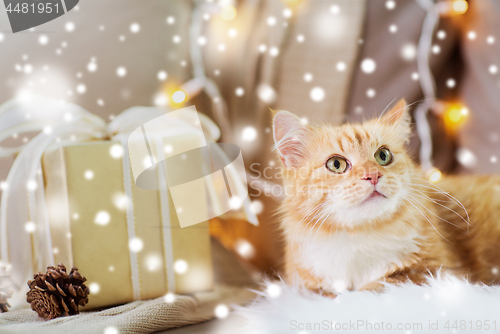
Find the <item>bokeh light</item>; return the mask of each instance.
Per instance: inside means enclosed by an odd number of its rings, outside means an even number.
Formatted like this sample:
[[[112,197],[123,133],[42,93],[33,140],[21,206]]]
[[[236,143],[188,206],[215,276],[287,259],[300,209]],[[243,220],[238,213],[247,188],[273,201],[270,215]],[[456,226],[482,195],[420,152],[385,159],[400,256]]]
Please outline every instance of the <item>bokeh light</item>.
[[[184,274],[188,269],[188,264],[185,260],[181,259],[178,260],[174,262],[174,269],[176,273],[180,274]]]
[[[29,233],[33,233],[36,229],[36,226],[34,222],[27,222],[25,225],[25,231]]]
[[[110,326],[105,328],[103,334],[118,334],[119,332],[117,328],[112,326]]]
[[[467,118],[469,114],[469,110],[463,105],[459,103],[451,103],[446,106],[443,114],[443,118],[446,126],[448,130],[454,130],[458,128],[463,125]]]
[[[242,257],[246,259],[249,259],[255,256],[255,249],[252,244],[248,241],[244,239],[240,239],[236,241],[235,245],[235,249],[238,254]]]
[[[168,292],[165,296],[164,298],[165,302],[170,304],[171,303],[175,302],[176,298],[175,294],[171,293],[173,292]]]
[[[442,173],[436,168],[434,168],[429,171],[428,176],[429,181],[433,183],[436,183],[440,181],[442,177]]]
[[[94,222],[95,223],[103,226],[108,224],[109,223],[111,218],[110,214],[106,211],[104,210],[98,211],[95,217]]]
[[[90,285],[89,283],[89,287],[88,285],[91,294],[95,294],[99,293],[100,289],[100,287],[98,283],[91,283]]]
[[[453,9],[456,15],[457,14],[464,14],[468,9],[468,5],[467,1],[463,0],[455,0],[453,3]]]
[[[278,284],[274,283],[269,283],[271,284],[268,284],[266,291],[269,296],[269,297],[274,298],[278,297],[281,293],[281,288]]]
[[[231,5],[227,5],[229,6],[224,6],[221,11],[221,17],[225,20],[230,21],[235,19],[237,15],[237,11],[235,7]]]
[[[257,137],[257,130],[252,126],[246,126],[242,131],[241,135],[241,139],[246,142],[250,142],[254,141]]]
[[[139,238],[135,237],[129,240],[129,248],[131,251],[136,253],[141,251],[143,249],[144,245],[143,241]]]
[[[217,318],[221,318],[219,319],[225,318],[227,317],[229,313],[229,309],[226,305],[222,304],[220,304],[215,307],[214,312]]]
[[[179,104],[185,101],[186,97],[186,94],[181,90],[177,90],[172,96],[172,101]]]

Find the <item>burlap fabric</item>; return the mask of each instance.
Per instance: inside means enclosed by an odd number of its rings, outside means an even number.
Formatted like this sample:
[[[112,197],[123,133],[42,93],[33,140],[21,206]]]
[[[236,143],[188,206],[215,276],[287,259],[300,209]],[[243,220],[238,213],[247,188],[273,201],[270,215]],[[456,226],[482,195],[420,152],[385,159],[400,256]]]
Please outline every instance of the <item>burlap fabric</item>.
[[[231,305],[236,304],[240,305],[254,296],[248,289],[223,285],[217,287],[213,293],[201,293],[190,296],[177,296],[174,303],[167,303],[163,297],[146,301],[138,301],[100,311],[86,312],[74,316],[58,318],[47,322],[30,309],[24,309],[0,314],[0,333],[4,334],[13,333],[35,333],[39,334],[70,333],[74,334],[103,333],[109,327],[114,327],[120,333],[149,333],[198,323],[209,320],[215,317],[214,312],[215,307],[219,304]]]

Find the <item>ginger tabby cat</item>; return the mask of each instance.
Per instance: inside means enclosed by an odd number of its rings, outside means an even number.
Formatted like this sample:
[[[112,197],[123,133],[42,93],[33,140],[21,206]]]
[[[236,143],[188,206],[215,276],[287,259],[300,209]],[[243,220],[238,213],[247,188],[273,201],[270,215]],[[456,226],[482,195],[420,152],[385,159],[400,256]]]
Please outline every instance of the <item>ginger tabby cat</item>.
[[[410,118],[405,101],[401,101],[380,118],[362,123],[337,126],[303,124],[299,118],[289,112],[281,111],[275,114],[273,128],[276,149],[285,167],[284,179],[285,199],[281,206],[282,223],[285,239],[285,280],[290,283],[299,283],[310,289],[334,296],[345,290],[383,290],[382,282],[397,283],[412,282],[418,284],[425,283],[426,277],[441,270],[465,277],[470,281],[494,284],[499,282],[500,250],[500,185],[500,177],[468,176],[446,176],[436,184],[430,183],[408,155],[406,146],[410,133]]]

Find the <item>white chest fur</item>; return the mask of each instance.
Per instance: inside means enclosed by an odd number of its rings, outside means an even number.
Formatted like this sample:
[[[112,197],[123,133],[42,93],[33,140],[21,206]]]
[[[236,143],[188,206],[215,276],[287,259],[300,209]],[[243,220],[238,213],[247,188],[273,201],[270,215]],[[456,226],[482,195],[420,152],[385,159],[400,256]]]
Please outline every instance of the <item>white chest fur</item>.
[[[419,249],[418,242],[419,235],[418,231],[411,229],[401,236],[373,232],[350,234],[341,230],[330,236],[316,236],[299,240],[299,250],[295,257],[299,264],[310,271],[316,277],[321,278],[324,289],[334,292],[341,292],[345,290],[358,290],[368,283],[375,281],[386,275],[388,271],[396,266],[401,267],[412,253],[416,253]]]

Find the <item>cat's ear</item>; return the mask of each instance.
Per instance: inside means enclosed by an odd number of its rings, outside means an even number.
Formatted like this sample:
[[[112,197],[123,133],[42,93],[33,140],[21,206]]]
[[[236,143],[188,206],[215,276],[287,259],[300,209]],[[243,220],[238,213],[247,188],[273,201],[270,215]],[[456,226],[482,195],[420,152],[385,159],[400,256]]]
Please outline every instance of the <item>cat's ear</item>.
[[[410,123],[411,125],[411,117],[405,99],[401,99],[388,111],[384,114],[381,120],[381,124],[390,125],[394,125],[399,130],[403,132],[405,136],[409,136],[411,132]]]
[[[306,125],[295,115],[286,111],[279,111],[274,117],[273,123],[274,147],[277,151],[284,165],[290,168],[298,167],[300,161],[305,155],[304,140],[308,130]]]

